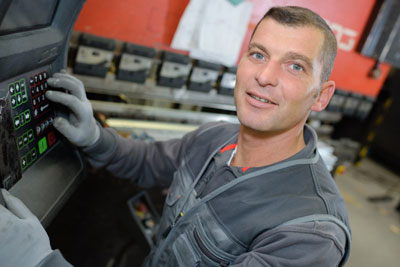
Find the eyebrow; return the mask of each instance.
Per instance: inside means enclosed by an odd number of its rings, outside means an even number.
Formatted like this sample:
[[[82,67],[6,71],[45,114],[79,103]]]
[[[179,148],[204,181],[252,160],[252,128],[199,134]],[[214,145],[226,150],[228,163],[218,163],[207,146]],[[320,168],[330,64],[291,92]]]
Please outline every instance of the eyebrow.
[[[304,55],[294,52],[287,52],[284,57],[285,59],[294,60],[300,60],[304,62],[310,70],[311,72],[313,69],[313,67],[312,60],[308,57]],[[248,50],[255,48],[260,50],[269,55],[268,49],[262,45],[260,44],[255,43],[251,43],[248,47]]]

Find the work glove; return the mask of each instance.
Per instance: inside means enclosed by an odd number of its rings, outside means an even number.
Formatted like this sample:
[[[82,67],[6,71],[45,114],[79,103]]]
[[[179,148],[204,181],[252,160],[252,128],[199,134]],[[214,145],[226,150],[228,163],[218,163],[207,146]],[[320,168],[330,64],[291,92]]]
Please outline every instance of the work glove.
[[[65,72],[55,73],[52,78],[47,79],[48,86],[65,89],[67,92],[56,91],[49,89],[46,93],[47,98],[52,101],[66,106],[70,111],[68,120],[59,116],[54,119],[53,124],[56,129],[67,138],[70,142],[79,147],[84,147],[92,145],[99,139],[100,131],[93,116],[93,112],[92,107],[86,96],[84,85],[81,81],[69,74]]]
[[[1,193],[4,198],[6,207],[0,204],[0,266],[5,267],[32,267],[37,265],[52,252],[48,235],[35,215],[33,215],[27,207],[17,198],[13,196],[4,189],[1,189],[0,195]]]

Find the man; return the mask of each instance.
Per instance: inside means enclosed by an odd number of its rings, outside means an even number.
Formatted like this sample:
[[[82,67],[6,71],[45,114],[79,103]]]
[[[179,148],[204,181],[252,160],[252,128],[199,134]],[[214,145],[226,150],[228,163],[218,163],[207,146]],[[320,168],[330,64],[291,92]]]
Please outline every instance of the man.
[[[48,81],[51,86],[66,88],[71,94],[49,91],[46,95],[50,100],[67,105],[73,114],[69,121],[58,117],[53,125],[73,143],[83,149],[92,165],[97,167],[104,166],[119,177],[131,179],[141,186],[148,187],[158,185],[171,187],[167,197],[155,247],[145,262],[144,266],[337,266],[345,264],[350,244],[350,232],[343,200],[333,180],[320,157],[316,148],[317,139],[314,131],[305,123],[311,111],[320,111],[325,108],[334,92],[335,84],[329,78],[336,53],[336,39],[324,20],[310,10],[298,7],[277,7],[269,10],[256,27],[247,50],[239,63],[234,97],[240,124],[216,123],[207,124],[177,140],[147,144],[121,138],[113,130],[100,128],[94,121],[90,104],[86,98],[83,85],[79,80],[65,73],[58,73]],[[49,260],[64,262],[59,252],[48,249],[48,256],[42,262],[43,266]],[[5,194],[6,201],[13,203],[12,196]]]

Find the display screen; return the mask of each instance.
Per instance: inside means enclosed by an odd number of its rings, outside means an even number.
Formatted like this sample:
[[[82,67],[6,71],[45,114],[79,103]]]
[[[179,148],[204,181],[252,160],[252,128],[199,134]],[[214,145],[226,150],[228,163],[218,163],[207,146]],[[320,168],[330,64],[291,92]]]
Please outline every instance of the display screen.
[[[51,23],[55,9],[59,0],[14,0],[10,1],[4,0],[0,0],[8,2],[8,8],[3,9],[0,13],[0,35],[7,33],[17,32],[43,27],[48,25]]]

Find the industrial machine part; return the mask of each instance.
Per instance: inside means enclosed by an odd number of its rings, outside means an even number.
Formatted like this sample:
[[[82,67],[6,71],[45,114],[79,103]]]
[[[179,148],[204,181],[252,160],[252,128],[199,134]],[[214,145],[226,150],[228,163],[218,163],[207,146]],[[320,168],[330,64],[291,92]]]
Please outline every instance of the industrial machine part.
[[[225,95],[233,95],[234,90],[236,82],[236,77],[237,67],[228,67],[230,68],[226,68],[222,76],[222,78],[219,87],[219,93]]]
[[[120,61],[116,77],[119,81],[120,80],[130,81],[138,83],[144,83],[149,75],[156,52],[154,48],[137,45],[135,44],[125,43],[123,48],[123,52]]]
[[[386,62],[393,65],[393,66],[400,67],[400,16],[400,2],[397,0],[385,0],[383,2],[376,19],[361,52],[362,54],[370,57],[374,57],[377,61],[371,73],[375,78],[379,78],[380,74],[379,63]]]
[[[163,61],[160,68],[158,76],[157,84],[161,86],[176,88],[181,88],[186,82],[191,68],[191,64],[190,60],[188,56],[171,52],[165,51],[163,53]]]
[[[2,140],[0,159],[0,186],[10,190],[13,194],[22,200],[44,225],[48,224],[72,192],[82,176],[84,171],[84,165],[79,153],[58,135],[52,125],[53,119],[59,111],[47,100],[44,93],[49,87],[46,81],[53,73],[65,68],[70,35],[75,21],[83,5],[84,0],[60,0],[56,1],[40,0],[35,1],[23,0],[6,0],[1,3],[0,20],[0,132]]]
[[[220,71],[222,67],[221,65],[208,62],[201,60],[196,60],[193,67],[188,84],[188,89],[191,90],[203,92],[209,92],[213,87],[217,80],[219,76]]]
[[[116,45],[115,40],[100,37],[86,34],[81,34],[79,42],[79,46],[76,57],[74,68],[74,72],[79,74],[83,74],[101,77],[105,77],[111,65],[113,58],[114,54],[113,49],[114,51]]]

